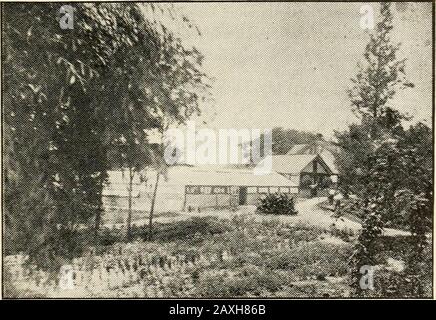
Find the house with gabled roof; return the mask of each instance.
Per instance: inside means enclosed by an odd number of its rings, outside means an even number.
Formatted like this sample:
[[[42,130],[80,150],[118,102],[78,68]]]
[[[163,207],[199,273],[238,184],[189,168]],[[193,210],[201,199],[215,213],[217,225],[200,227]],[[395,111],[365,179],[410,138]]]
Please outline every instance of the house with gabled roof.
[[[325,163],[326,163],[335,175],[338,175],[338,171],[335,162],[335,158],[334,153],[338,151],[338,147],[327,141],[322,141],[318,140],[311,143],[303,144],[297,144],[292,147],[287,153],[287,155],[320,155]]]
[[[299,154],[295,155],[272,155],[272,167],[273,171],[277,172],[299,186],[300,195],[304,196],[309,194],[314,195],[318,193],[317,191],[322,190],[331,185],[335,182],[337,174],[326,162],[320,154]]]

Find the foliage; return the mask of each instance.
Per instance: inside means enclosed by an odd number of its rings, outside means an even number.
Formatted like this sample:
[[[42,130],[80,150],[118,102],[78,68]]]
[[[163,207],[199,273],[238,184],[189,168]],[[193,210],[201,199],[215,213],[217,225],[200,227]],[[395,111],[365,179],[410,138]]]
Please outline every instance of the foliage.
[[[269,268],[274,269],[292,270],[295,276],[302,277],[302,278],[314,276],[345,276],[348,272],[348,267],[347,262],[352,252],[350,244],[337,245],[335,244],[315,242],[303,242],[301,245],[286,251],[281,252],[278,256],[274,251],[269,258],[264,262]]]
[[[136,241],[129,243],[118,242],[125,239],[123,229],[106,231],[119,239],[115,243],[95,251],[93,256],[83,252],[81,262],[84,269],[88,274],[95,262],[104,260],[109,265],[126,265],[126,261],[136,261],[132,269],[140,275],[136,282],[122,285],[117,289],[109,289],[103,292],[97,290],[98,296],[149,297],[288,297],[346,297],[350,295],[348,263],[353,250],[351,243],[341,241],[334,236],[337,232],[299,223],[290,225],[275,221],[256,222],[253,218],[239,216],[232,221],[210,217],[188,220],[183,229],[178,228],[179,222],[165,224],[156,224],[156,236],[162,236],[160,243]],[[366,290],[365,295],[372,297],[402,297],[417,296],[410,290],[416,278],[411,276],[406,270],[400,271],[392,270],[387,263],[388,258],[405,261],[413,249],[413,243],[410,237],[394,237],[380,236],[374,243],[376,271],[374,275],[375,290]],[[431,292],[431,272],[432,268],[431,247],[426,247],[424,254],[426,258],[421,265],[420,275],[425,283],[423,296],[429,296]],[[147,229],[133,226],[132,230],[139,236]],[[169,238],[164,238],[167,230],[181,230]],[[178,259],[179,263],[168,269],[167,261]],[[9,293],[14,294],[12,283],[8,282]],[[200,233],[204,227],[214,231]],[[93,288],[88,288],[89,291],[80,291],[92,295]],[[29,296],[38,296],[41,292],[29,293]],[[332,243],[326,239],[335,239]],[[144,258],[134,260],[139,256]],[[105,240],[110,239],[105,235]]]
[[[405,59],[397,60],[397,53],[399,49],[399,44],[393,44],[390,37],[393,26],[393,17],[391,12],[389,3],[382,3],[380,6],[380,20],[376,25],[375,31],[370,36],[369,42],[366,46],[364,54],[365,61],[365,65],[359,65],[359,71],[355,78],[352,79],[353,87],[348,90],[352,106],[357,115],[362,118],[365,123],[369,123],[371,128],[370,133],[372,139],[393,131],[399,127],[399,121],[403,119],[407,118],[396,110],[389,106],[389,102],[395,94],[397,89],[400,89],[414,86],[405,78]]]
[[[425,284],[420,291],[416,290],[421,286],[415,277],[411,277],[407,272],[398,272],[382,269],[377,272],[374,283],[375,290],[366,293],[366,297],[387,299],[394,298],[410,298],[423,297],[430,298],[432,297],[431,290],[431,275],[428,273],[422,275]]]
[[[54,19],[58,9],[53,5],[12,6],[4,5],[5,39],[4,61],[5,75],[4,84],[5,106],[5,118],[8,167],[5,176],[6,191],[5,200],[6,208],[5,219],[8,244],[31,252],[33,257],[37,256],[42,261],[50,261],[56,253],[58,247],[64,240],[69,246],[78,224],[87,223],[90,218],[101,211],[101,191],[105,176],[106,161],[103,146],[98,135],[100,127],[93,113],[89,95],[84,94],[87,88],[83,81],[86,73],[87,81],[93,77],[88,66],[75,60],[67,61],[77,49],[72,36],[59,31]]]
[[[286,278],[281,274],[272,270],[265,270],[253,265],[247,265],[242,268],[235,274],[230,277],[225,273],[203,273],[199,280],[198,287],[196,291],[199,296],[208,297],[237,297],[249,295],[250,296],[262,296],[262,293],[267,292],[275,292],[282,288],[283,283]]]
[[[185,221],[181,221],[176,224],[168,224],[156,225],[155,230],[154,239],[161,241],[173,241],[177,239],[179,240],[183,239],[187,240],[209,235],[219,234],[229,230],[230,226],[219,222],[215,219],[211,218],[194,218]],[[144,235],[145,237],[148,235]]]
[[[233,229],[231,224],[220,221],[216,218],[209,217],[201,218],[195,217],[187,220],[179,221],[176,223],[156,223],[154,227],[154,240],[160,242],[166,242],[182,240],[191,243],[197,241],[204,236],[224,233]],[[112,228],[104,227],[99,230],[97,240],[95,241],[90,241],[92,238],[91,230],[87,229],[79,230],[78,235],[82,250],[79,253],[77,250],[73,251],[76,257],[82,255],[88,247],[95,245],[101,250],[105,247],[124,242],[126,240],[123,232],[123,228]],[[148,240],[148,234],[149,230],[144,226],[137,226],[133,223],[131,230],[131,239],[144,241]]]
[[[31,254],[31,258],[48,264],[58,255],[63,255],[76,240],[76,229],[93,225],[96,231],[99,226],[102,207],[101,194],[106,178],[106,170],[114,165],[138,168],[140,164],[147,165],[155,163],[159,156],[151,157],[152,150],[146,145],[146,128],[163,128],[163,120],[181,122],[195,112],[207,86],[203,84],[205,77],[200,70],[202,55],[195,49],[186,49],[179,39],[155,19],[145,16],[143,4],[128,4],[104,3],[98,4],[80,3],[74,4],[74,29],[61,30],[58,22],[60,4],[4,4],[3,9],[3,30],[4,48],[2,57],[4,72],[4,96],[6,169],[5,176],[5,227],[8,250],[23,250]],[[148,4],[154,11],[158,5]]]
[[[335,133],[342,151],[337,156],[337,165],[340,171],[342,187],[346,192],[350,191],[356,193],[364,192],[366,181],[365,176],[371,165],[370,157],[383,142],[404,132],[400,122],[410,118],[394,109],[390,103],[395,94],[396,90],[414,86],[405,77],[405,59],[398,60],[396,56],[399,49],[399,44],[393,44],[390,38],[390,33],[393,27],[392,16],[389,3],[382,3],[380,9],[380,19],[364,51],[365,65],[359,64],[359,70],[356,76],[352,80],[353,85],[348,91],[353,111],[361,120],[361,124],[350,124],[349,131]]]
[[[422,261],[422,254],[427,241],[425,233],[429,231],[431,226],[432,172],[432,146],[431,131],[426,125],[419,123],[405,130],[402,123],[410,118],[393,108],[390,103],[397,90],[414,87],[405,77],[405,60],[397,60],[396,55],[400,45],[391,44],[390,33],[393,27],[390,3],[381,3],[381,18],[366,47],[364,55],[366,66],[359,66],[359,71],[356,77],[352,79],[353,85],[348,92],[354,112],[361,120],[361,124],[352,124],[348,131],[335,133],[342,151],[337,158],[337,163],[340,173],[340,187],[346,194],[352,192],[358,196],[358,201],[354,206],[349,208],[363,218],[363,230],[359,236],[356,251],[353,257],[355,286],[357,292],[361,293],[358,283],[360,277],[359,268],[363,265],[375,265],[375,256],[374,243],[381,234],[384,227],[409,228],[416,243],[416,251],[409,260],[409,272],[416,273],[413,269],[414,261]]]
[[[385,264],[388,257],[401,261],[407,261],[412,256],[416,246],[415,239],[409,236],[401,236],[391,237],[381,236],[374,242],[374,249],[377,253],[375,257],[377,268],[374,274],[374,290],[366,290],[362,292],[366,297],[391,298],[405,298],[428,297],[432,297],[432,249],[429,245],[425,247],[423,255],[424,259],[421,260],[415,265],[420,268],[415,269],[413,273],[409,270],[406,263],[406,269],[402,270],[394,270]]]
[[[322,139],[322,135],[310,132],[300,131],[292,129],[286,129],[279,127],[274,127],[272,131],[273,142],[272,149],[273,154],[286,154],[294,145],[299,144],[304,144],[313,142]]]
[[[294,145],[299,144],[304,144],[311,143],[316,141],[323,140],[322,134],[297,130],[293,129],[285,129],[281,127],[273,127],[272,130],[272,154],[282,155],[287,153]],[[244,153],[249,154],[252,150],[253,146],[259,144],[261,147],[261,149],[256,151],[260,152],[262,156],[266,156],[267,150],[263,150],[264,140],[263,133],[258,140],[252,141],[242,144],[242,149]]]
[[[263,198],[259,200],[259,204],[257,205],[256,212],[267,214],[273,214],[278,215],[282,214],[287,215],[295,215],[299,212],[295,208],[294,200],[286,194],[278,193],[268,194]]]
[[[44,298],[44,295],[37,292],[33,290],[18,288],[14,285],[10,271],[6,269],[4,272],[3,283],[3,297],[12,298],[12,299],[25,298],[33,299],[38,298]]]

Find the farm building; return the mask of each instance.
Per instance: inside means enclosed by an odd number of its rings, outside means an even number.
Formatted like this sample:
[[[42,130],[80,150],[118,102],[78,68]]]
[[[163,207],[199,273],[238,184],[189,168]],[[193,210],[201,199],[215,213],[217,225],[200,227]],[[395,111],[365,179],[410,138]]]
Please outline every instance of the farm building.
[[[338,147],[333,145],[334,144],[324,141],[318,141],[320,140],[307,144],[297,144],[292,147],[287,153],[287,155],[303,155],[305,154],[310,155],[314,155],[319,154],[330,169],[333,174],[337,175],[338,171],[335,164],[335,158],[334,153],[339,151]]]
[[[168,168],[167,175],[159,180],[155,208],[156,212],[176,211],[210,207],[222,207],[255,204],[262,195],[270,193],[286,193],[292,195],[298,195],[298,184],[275,172],[263,175],[255,175],[251,169],[236,169],[209,167],[174,166]],[[128,209],[128,174],[120,171],[109,171],[109,183],[103,193],[103,201],[106,208],[119,209]],[[132,206],[133,210],[145,211],[149,210],[156,179],[156,172],[149,172],[145,174],[145,182],[140,182],[139,176],[135,176],[132,191],[133,201]]]
[[[321,155],[317,154],[297,154],[293,155],[276,155],[272,156],[272,170],[289,179],[293,183],[299,186],[299,192],[300,196],[309,196],[321,195],[326,196],[327,192],[326,188],[332,185],[337,180],[337,172],[328,165]]]

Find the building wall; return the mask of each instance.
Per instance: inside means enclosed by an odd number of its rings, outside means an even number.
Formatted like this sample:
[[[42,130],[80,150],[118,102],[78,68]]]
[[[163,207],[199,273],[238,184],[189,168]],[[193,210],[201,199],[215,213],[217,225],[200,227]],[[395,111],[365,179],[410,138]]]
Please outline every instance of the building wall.
[[[303,188],[305,189],[301,189],[298,195],[299,197],[304,198],[311,198],[311,190],[307,188]],[[329,194],[329,189],[318,189],[317,192],[317,197],[327,197]]]
[[[231,194],[186,194],[186,200],[185,211],[189,207],[196,208],[201,207],[199,208],[212,207],[226,207],[230,206],[230,200]]]
[[[250,205],[257,205],[257,204],[259,200],[262,195],[263,194],[256,193],[254,194],[247,194],[247,204]]]
[[[174,212],[179,211],[183,209],[184,196],[180,193],[166,193],[158,191],[155,203],[155,212]],[[128,197],[120,197],[112,196],[110,197],[103,197],[103,204],[106,211],[114,210],[119,209],[128,210]],[[132,209],[138,211],[149,212],[151,206],[152,194],[144,192],[140,192],[138,197],[132,198]]]
[[[228,207],[232,205],[239,205],[239,195],[237,194],[229,195],[231,194],[221,194],[217,195],[209,194],[206,195],[202,194],[186,194],[186,205],[185,210],[188,210],[189,206],[191,209],[204,208],[211,208]],[[248,193],[247,198],[246,205],[257,205],[261,197],[266,196],[266,194],[254,193]],[[298,194],[290,194],[291,197]]]
[[[185,193],[185,187],[173,186],[166,184],[158,187],[158,190],[155,205],[155,212],[179,212],[183,210],[202,208],[239,206],[239,193],[238,188],[230,193],[209,194],[199,193]],[[132,210],[145,213],[149,212],[151,206],[152,194],[152,189],[141,188],[132,199]],[[113,212],[117,210],[128,210],[128,196],[123,196],[103,196],[103,202],[106,212]],[[264,196],[269,192],[273,193],[283,190],[278,187],[247,187],[247,205],[256,205],[260,197]],[[298,188],[292,187],[288,189],[290,197],[298,195]]]

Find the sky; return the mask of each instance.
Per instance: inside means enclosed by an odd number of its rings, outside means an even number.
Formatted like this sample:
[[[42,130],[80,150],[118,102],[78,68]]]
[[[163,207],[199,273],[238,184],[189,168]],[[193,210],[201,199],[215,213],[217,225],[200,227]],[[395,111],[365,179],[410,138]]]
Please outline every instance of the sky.
[[[352,114],[346,90],[351,84],[350,80],[357,72],[357,62],[363,60],[363,52],[368,39],[368,31],[360,27],[360,7],[365,3],[178,3],[177,8],[199,27],[201,36],[190,33],[181,36],[186,45],[195,45],[204,56],[204,71],[213,79],[211,92],[215,102],[201,104],[202,114],[196,123],[212,128],[264,128],[281,127],[322,133],[327,138],[333,137],[333,130],[343,130],[357,118]],[[393,40],[402,43],[398,56],[407,58],[406,72],[410,81],[416,86],[400,92],[392,103],[394,107],[413,116],[415,121],[424,121],[431,126],[432,103],[431,96],[431,56],[431,3],[409,3],[393,5],[394,23]],[[379,5],[372,3],[376,14]]]

